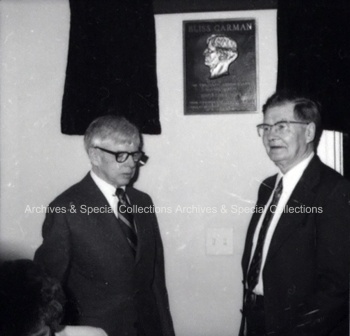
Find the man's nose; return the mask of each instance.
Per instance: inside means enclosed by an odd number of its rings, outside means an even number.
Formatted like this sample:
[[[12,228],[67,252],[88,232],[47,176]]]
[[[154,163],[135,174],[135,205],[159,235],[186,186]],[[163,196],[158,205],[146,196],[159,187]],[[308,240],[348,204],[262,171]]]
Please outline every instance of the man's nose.
[[[267,139],[270,140],[272,140],[278,138],[279,136],[278,132],[276,127],[272,126],[270,130],[267,135]]]
[[[135,162],[132,156],[133,155],[129,155],[126,161],[125,160],[125,164],[129,166],[130,167],[134,168],[135,167],[137,163]]]

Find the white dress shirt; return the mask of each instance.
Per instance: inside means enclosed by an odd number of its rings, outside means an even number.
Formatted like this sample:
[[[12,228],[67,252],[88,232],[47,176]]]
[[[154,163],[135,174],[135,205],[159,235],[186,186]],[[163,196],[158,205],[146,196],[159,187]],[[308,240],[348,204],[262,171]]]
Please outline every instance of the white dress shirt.
[[[310,162],[314,155],[312,152],[308,157],[299,163],[285,174],[279,172],[276,180],[275,187],[276,188],[278,183],[281,178],[283,178],[283,190],[274,214],[266,234],[265,240],[263,248],[262,263],[260,271],[258,283],[253,291],[260,296],[264,294],[262,274],[270,244],[275,230],[279,220],[288,201],[296,185],[299,181],[304,171]],[[266,211],[272,200],[274,192],[272,192],[270,197],[266,205],[263,213],[260,218],[254,234],[252,250],[250,262],[251,262],[256,246],[261,226],[266,213]]]
[[[96,184],[97,186],[105,197],[107,199],[108,203],[113,210],[116,216],[118,217],[118,203],[119,201],[117,196],[115,195],[116,191],[116,187],[108,183],[95,174],[92,170],[90,173],[93,180]],[[121,188],[125,190],[125,187],[121,187]]]

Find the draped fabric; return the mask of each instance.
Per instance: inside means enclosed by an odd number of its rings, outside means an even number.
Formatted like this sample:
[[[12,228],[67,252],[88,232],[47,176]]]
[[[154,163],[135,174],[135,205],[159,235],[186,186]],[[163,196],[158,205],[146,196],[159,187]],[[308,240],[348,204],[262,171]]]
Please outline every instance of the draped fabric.
[[[350,128],[350,11],[349,0],[280,0],[278,4],[278,72],[277,89],[285,89],[294,90],[309,95],[319,101],[323,105],[322,117],[325,129],[349,132]]]
[[[152,0],[70,0],[71,20],[70,35],[65,87],[62,106],[61,129],[63,134],[83,134],[91,121],[97,117],[107,114],[122,115],[137,125],[142,133],[160,134],[156,64],[155,25],[152,4]]]

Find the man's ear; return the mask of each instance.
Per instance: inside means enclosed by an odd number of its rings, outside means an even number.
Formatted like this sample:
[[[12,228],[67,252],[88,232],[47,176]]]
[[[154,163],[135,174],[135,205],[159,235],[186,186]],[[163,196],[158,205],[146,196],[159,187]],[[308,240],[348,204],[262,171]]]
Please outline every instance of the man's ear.
[[[90,161],[93,167],[94,166],[99,166],[100,161],[100,157],[97,152],[97,149],[92,147],[88,149],[88,154]]]
[[[237,59],[238,55],[237,51],[236,53],[235,51],[232,55],[231,60],[231,62],[235,61]]]
[[[307,126],[306,131],[306,139],[307,143],[312,143],[310,142],[314,141],[316,133],[316,126],[314,122],[310,122]]]

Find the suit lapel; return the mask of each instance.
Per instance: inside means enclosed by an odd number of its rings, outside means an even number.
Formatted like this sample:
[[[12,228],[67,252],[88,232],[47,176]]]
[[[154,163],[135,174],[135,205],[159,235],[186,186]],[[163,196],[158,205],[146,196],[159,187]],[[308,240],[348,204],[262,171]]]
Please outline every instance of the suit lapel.
[[[262,214],[259,210],[253,214],[248,230],[246,241],[245,248],[242,260],[242,266],[244,271],[243,274],[246,275],[250,260],[251,256],[253,241],[254,234],[260,218]],[[256,206],[258,210],[264,208],[268,201],[274,189],[274,186],[276,181],[277,175],[275,175],[262,184],[259,193],[258,201]]]
[[[93,212],[88,216],[90,220],[96,223],[105,236],[107,241],[111,243],[115,247],[119,250],[122,250],[125,255],[125,251],[129,251],[132,258],[134,258],[130,249],[130,247],[122,230],[119,221],[113,212],[99,213],[101,212]],[[90,176],[89,173],[82,182],[83,184],[85,198],[83,202],[88,207],[94,207],[103,208],[109,209],[110,207],[107,200],[102,193]]]
[[[319,183],[320,175],[320,167],[321,163],[318,157],[315,156],[305,170],[290,197],[286,205],[290,208],[294,208],[302,206],[313,206],[316,195],[314,191],[315,186]],[[309,215],[307,213],[301,214],[290,213],[284,212],[281,216],[274,232],[269,249],[266,261],[266,264],[273,257],[288,238],[299,227],[306,224],[305,218]]]

